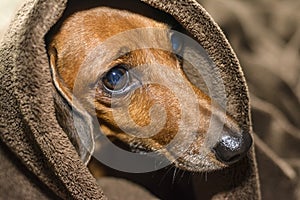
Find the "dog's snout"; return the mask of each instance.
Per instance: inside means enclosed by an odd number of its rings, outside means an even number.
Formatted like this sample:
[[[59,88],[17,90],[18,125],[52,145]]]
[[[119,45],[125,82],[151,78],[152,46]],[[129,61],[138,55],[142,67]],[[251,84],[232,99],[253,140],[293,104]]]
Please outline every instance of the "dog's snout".
[[[246,133],[239,135],[232,134],[227,132],[228,133],[223,134],[221,138],[213,148],[213,152],[214,152],[217,159],[222,162],[226,164],[230,164],[234,163],[238,161],[246,155],[250,148],[252,144],[252,138],[250,134]]]

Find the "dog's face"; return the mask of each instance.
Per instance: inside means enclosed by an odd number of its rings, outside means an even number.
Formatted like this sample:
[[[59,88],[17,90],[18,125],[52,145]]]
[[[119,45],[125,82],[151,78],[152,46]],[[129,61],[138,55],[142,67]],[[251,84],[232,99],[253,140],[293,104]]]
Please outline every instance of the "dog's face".
[[[182,152],[174,162],[177,167],[193,171],[208,171],[222,168],[242,158],[250,148],[252,141],[249,133],[243,133],[235,121],[214,103],[209,97],[191,83],[182,69],[180,60],[173,52],[180,51],[181,46],[180,41],[173,38],[168,25],[133,13],[107,8],[96,8],[96,9],[79,12],[71,16],[64,22],[59,31],[53,38],[49,46],[50,61],[58,76],[55,81],[61,91],[67,98],[72,99],[75,82],[79,86],[76,92],[84,94],[80,101],[92,106],[87,108],[89,113],[96,113],[102,132],[110,138],[119,140],[129,145],[133,150],[146,151],[154,151],[163,149],[176,138],[175,149]],[[141,32],[135,36],[131,35],[123,37],[127,45],[118,45],[116,40],[108,45],[101,45],[110,38],[125,31],[142,28],[152,28],[162,30],[158,32]],[[207,140],[207,133],[212,115],[212,110],[216,110],[216,117],[225,124],[221,132],[217,134],[216,139]],[[137,41],[142,41],[147,46],[156,43],[165,48],[135,48]],[[97,64],[90,62],[88,58],[95,49],[106,53],[94,54],[100,57]],[[161,152],[170,159],[174,158],[174,153],[167,150]],[[83,76],[77,77],[79,70],[84,71]],[[187,146],[180,144],[185,144],[190,141]],[[84,84],[88,82],[92,84]],[[96,95],[88,95],[92,93]]]

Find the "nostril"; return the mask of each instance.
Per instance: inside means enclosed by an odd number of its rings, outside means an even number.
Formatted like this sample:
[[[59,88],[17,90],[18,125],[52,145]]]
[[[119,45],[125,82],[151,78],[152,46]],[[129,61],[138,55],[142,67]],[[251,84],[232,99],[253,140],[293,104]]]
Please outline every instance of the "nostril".
[[[218,143],[213,147],[213,151],[215,154],[218,160],[224,163],[229,164],[236,162],[246,155],[252,144],[252,139],[250,135],[248,134],[243,134],[242,136],[238,136],[224,135]]]

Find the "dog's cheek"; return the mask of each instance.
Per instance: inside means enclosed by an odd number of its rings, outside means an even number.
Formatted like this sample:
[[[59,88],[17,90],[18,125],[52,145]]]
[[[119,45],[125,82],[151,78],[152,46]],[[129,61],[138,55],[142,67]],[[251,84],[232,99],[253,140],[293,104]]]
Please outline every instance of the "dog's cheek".
[[[129,113],[131,118],[135,123],[135,125],[143,127],[154,127],[156,132],[150,138],[158,143],[162,145],[166,145],[175,137],[178,132],[179,128],[179,124],[181,116],[181,111],[180,106],[178,100],[171,90],[156,84],[151,84],[146,86],[142,90],[137,92],[132,95],[130,104],[129,109]]]
[[[124,107],[109,108],[100,104],[96,105],[97,116],[100,124],[105,124],[105,129],[104,133],[107,135],[113,135],[117,136],[120,133],[124,133],[130,135],[134,135],[137,137],[150,138],[148,139],[162,145],[166,145],[170,143],[178,133],[181,119],[181,109],[179,101],[173,92],[169,89],[157,84],[149,84],[131,94],[130,102],[124,103]],[[136,131],[137,129],[140,135],[131,134]],[[127,108],[126,104],[130,104]],[[151,132],[150,137],[148,134]]]

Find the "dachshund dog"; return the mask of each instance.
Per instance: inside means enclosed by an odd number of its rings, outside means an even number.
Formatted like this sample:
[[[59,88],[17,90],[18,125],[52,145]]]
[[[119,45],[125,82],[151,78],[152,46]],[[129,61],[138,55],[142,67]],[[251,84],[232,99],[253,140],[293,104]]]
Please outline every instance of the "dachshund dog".
[[[142,152],[161,150],[176,138],[175,150],[182,152],[176,159],[171,159],[174,153],[167,150],[161,152],[180,169],[197,172],[217,170],[236,162],[246,155],[252,143],[251,135],[243,131],[232,117],[213,102],[211,98],[191,82],[182,69],[180,57],[176,56],[176,52],[180,51],[181,46],[180,42],[171,32],[171,28],[168,24],[132,12],[105,7],[98,7],[73,14],[64,21],[57,32],[51,39],[48,46],[48,51],[51,65],[57,75],[55,80],[56,85],[66,98],[71,99],[75,92],[79,94],[86,93],[78,100],[89,105],[93,105],[93,109],[87,109],[88,113],[97,117],[101,131],[112,140],[117,140],[127,145],[134,150]],[[223,125],[221,130],[217,133],[215,138],[207,134],[213,113]],[[130,32],[123,37],[113,40],[109,39],[127,31],[149,29],[159,30],[159,32],[152,31]],[[121,111],[124,107],[131,120]],[[160,130],[153,134],[154,128],[159,126]],[[83,70],[84,76],[77,76]],[[192,140],[185,146],[186,140]],[[116,106],[111,106],[113,101]],[[137,131],[142,128],[142,133]],[[142,48],[136,48],[139,44]],[[151,44],[154,48],[148,48]],[[130,102],[126,106],[124,102]],[[177,137],[178,132],[182,133]],[[155,48],[159,46],[164,48]]]

